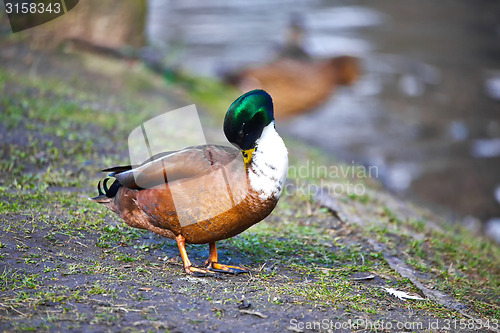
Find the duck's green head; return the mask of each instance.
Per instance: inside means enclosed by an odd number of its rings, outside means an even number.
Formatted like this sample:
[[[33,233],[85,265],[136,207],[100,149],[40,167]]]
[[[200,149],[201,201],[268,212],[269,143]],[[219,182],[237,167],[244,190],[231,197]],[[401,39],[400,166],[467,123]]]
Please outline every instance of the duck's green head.
[[[251,160],[251,155],[255,148],[255,143],[260,137],[264,128],[274,120],[273,105],[272,100],[269,94],[263,90],[253,90],[244,94],[238,98],[232,103],[227,112],[224,121],[224,132],[229,142],[235,145],[241,149],[246,163]]]

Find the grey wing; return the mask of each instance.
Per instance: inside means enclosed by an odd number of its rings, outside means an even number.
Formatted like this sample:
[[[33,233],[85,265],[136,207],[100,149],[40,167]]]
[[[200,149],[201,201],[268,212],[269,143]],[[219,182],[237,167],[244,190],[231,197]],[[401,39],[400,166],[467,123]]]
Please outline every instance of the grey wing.
[[[240,152],[236,148],[218,145],[206,145],[202,146],[193,146],[182,150],[162,153],[155,155],[138,167],[127,166],[110,168],[103,171],[113,171],[112,175],[123,185],[129,188],[138,190],[152,187],[181,179],[189,178],[193,179],[207,174],[231,162],[236,158],[241,158]]]

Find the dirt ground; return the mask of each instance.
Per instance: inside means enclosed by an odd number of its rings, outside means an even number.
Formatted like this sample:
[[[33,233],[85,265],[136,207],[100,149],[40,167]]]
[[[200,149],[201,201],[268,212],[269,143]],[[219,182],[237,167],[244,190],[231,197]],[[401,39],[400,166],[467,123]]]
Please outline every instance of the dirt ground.
[[[87,198],[96,195],[95,185],[102,177],[101,168],[128,162],[126,142],[129,131],[162,110],[170,110],[189,104],[190,93],[181,82],[168,84],[136,62],[102,58],[87,54],[35,51],[17,41],[9,41],[0,50],[0,331],[168,332],[260,332],[359,331],[404,332],[499,331],[500,309],[500,251],[497,245],[450,223],[426,210],[401,201],[384,192],[375,181],[355,178],[367,188],[364,195],[333,195],[319,190],[314,197],[299,192],[300,186],[320,181],[315,177],[290,177],[285,195],[271,216],[237,237],[218,243],[220,262],[242,265],[250,270],[249,274],[196,278],[185,275],[175,242],[147,232],[127,227],[118,218]],[[291,138],[285,138],[290,154],[291,165],[298,166],[313,158],[319,164],[334,163],[321,152]],[[187,251],[195,265],[202,265],[208,254],[208,245],[189,245]],[[323,175],[321,184],[343,184],[354,179],[329,179]]]

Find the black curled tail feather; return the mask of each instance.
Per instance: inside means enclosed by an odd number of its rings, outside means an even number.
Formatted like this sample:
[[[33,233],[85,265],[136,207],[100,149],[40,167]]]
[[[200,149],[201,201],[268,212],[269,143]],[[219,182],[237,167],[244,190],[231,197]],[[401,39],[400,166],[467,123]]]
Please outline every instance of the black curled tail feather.
[[[98,194],[100,194],[96,197],[92,198],[94,200],[98,200],[106,198],[114,198],[122,184],[120,184],[118,180],[115,180],[112,185],[108,188],[107,186],[107,182],[108,182],[110,178],[105,178],[102,182],[102,188],[101,185],[101,181],[98,182],[97,186]]]
[[[107,186],[107,182],[108,182],[110,178],[105,178],[103,181],[103,185],[104,193],[108,198],[112,198],[116,195],[118,190],[122,185],[123,184],[120,184],[118,180],[115,179],[115,180],[111,186],[111,187],[108,188]]]

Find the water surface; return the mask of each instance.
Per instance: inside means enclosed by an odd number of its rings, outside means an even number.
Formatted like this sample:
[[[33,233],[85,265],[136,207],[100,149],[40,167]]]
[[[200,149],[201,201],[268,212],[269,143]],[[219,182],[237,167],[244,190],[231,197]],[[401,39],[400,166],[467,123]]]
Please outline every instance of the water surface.
[[[500,205],[500,3],[488,1],[363,1],[248,1],[154,0],[150,3],[148,33],[151,43],[166,52],[168,61],[199,75],[216,76],[222,71],[269,60],[284,41],[291,16],[300,13],[306,30],[304,48],[315,57],[327,57],[343,54],[357,55],[363,60],[364,74],[354,87],[340,89],[327,103],[315,111],[280,125],[280,130],[319,146],[346,161],[378,166],[381,180],[390,190],[431,204],[449,208],[464,216],[473,215],[484,221],[499,221]]]

